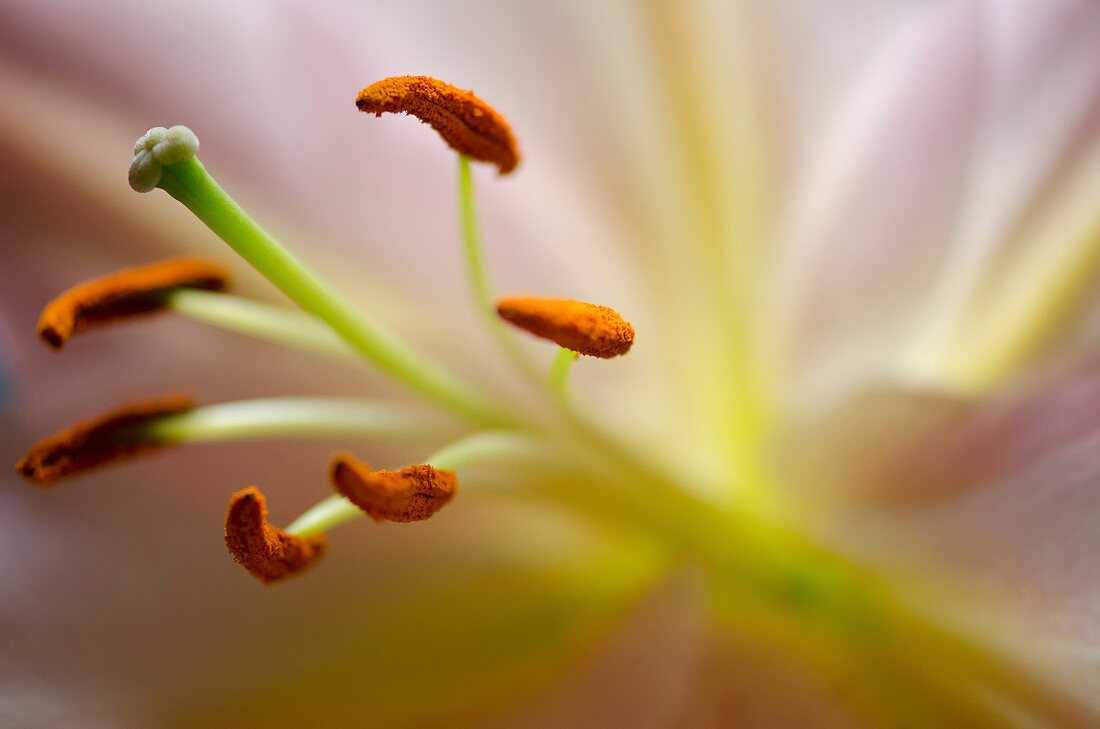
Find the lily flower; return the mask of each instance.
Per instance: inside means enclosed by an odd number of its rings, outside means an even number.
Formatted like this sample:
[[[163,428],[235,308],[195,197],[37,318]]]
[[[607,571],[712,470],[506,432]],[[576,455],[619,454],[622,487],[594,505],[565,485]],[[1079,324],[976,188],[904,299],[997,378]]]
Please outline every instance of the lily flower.
[[[49,74],[65,55],[2,69],[20,103],[2,118],[20,164],[105,214],[66,253],[96,258],[95,240],[146,229],[160,244],[117,243],[124,270],[101,269],[52,300],[13,281],[12,300],[42,299],[39,337],[85,370],[64,378],[54,361],[22,374],[36,388],[61,383],[31,409],[61,411],[62,394],[100,405],[31,447],[16,469],[54,504],[76,498],[84,530],[115,473],[163,474],[162,490],[202,489],[195,499],[127,494],[114,517],[125,558],[170,573],[153,598],[102,553],[96,579],[150,609],[182,609],[201,644],[198,601],[213,601],[208,620],[250,633],[248,656],[221,650],[211,677],[184,661],[144,704],[122,702],[117,714],[168,726],[350,725],[629,726],[1091,727],[1100,721],[1096,496],[1100,377],[1090,321],[1100,269],[1100,8],[1067,0],[1026,7],[993,0],[908,7],[879,15],[792,3],[605,3],[574,8],[581,30],[560,31],[557,11],[462,12],[458,20],[395,10],[382,30],[356,5],[221,8],[221,4],[120,14],[125,42],[94,55],[107,79],[168,93],[172,103],[129,103],[66,127],[76,91]],[[203,100],[211,85],[177,69],[199,29],[268,49],[244,117],[238,87]],[[49,0],[3,10],[27,59],[42,42],[81,34],[83,8],[53,16]],[[276,397],[221,397],[286,358],[296,391]],[[394,64],[443,66],[455,75],[355,75],[378,64],[372,40],[390,39]],[[163,114],[131,147],[105,145],[145,106]],[[173,542],[190,529],[230,554],[174,557]],[[339,450],[319,455],[240,440],[318,438]],[[9,255],[30,281],[53,260],[23,245]],[[188,379],[199,395],[151,397],[142,385]],[[32,554],[64,552],[32,528],[17,543]],[[145,369],[134,352],[164,346],[172,365]],[[30,204],[27,229],[47,239],[54,221]],[[150,58],[136,73],[126,63],[141,39]],[[549,62],[521,38],[554,39]],[[207,39],[215,63],[243,55]],[[147,644],[130,628],[120,635],[139,656]],[[90,668],[108,648],[95,637],[92,657],[72,659]],[[204,448],[225,448],[221,460],[189,459]],[[52,280],[77,264],[61,262],[39,276]],[[154,643],[177,622],[150,622]],[[463,552],[483,538],[492,560]],[[189,255],[153,261],[149,247]],[[100,190],[99,164],[119,181]],[[355,398],[327,393],[359,381]],[[129,406],[100,396],[129,390]],[[212,328],[179,330],[183,318]],[[200,359],[208,376],[187,377]]]

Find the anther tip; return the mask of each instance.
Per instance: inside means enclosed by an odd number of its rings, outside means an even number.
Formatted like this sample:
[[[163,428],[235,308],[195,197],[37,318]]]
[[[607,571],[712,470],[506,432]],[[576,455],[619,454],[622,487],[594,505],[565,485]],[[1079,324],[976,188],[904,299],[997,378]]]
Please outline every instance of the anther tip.
[[[347,476],[347,474],[350,469],[349,461],[355,459],[350,453],[339,453],[334,455],[330,465],[330,475],[334,482],[338,483]],[[363,467],[369,468],[369,464],[365,462],[361,462]]]
[[[48,303],[41,314],[38,326],[38,335],[47,344],[56,350],[61,350],[70,338],[88,328],[162,310],[167,306],[166,293],[176,288],[195,288],[219,292],[228,288],[230,280],[228,272],[218,264],[198,258],[175,258],[130,268],[80,284],[66,291]]]
[[[516,168],[520,159],[515,139],[506,120],[483,100],[468,91],[428,76],[397,76],[380,80],[361,90],[356,99],[356,106],[360,111],[380,116],[384,113],[405,113],[416,117],[433,128],[453,150],[472,159],[497,165],[500,174],[508,174]]]
[[[41,322],[37,331],[39,338],[54,350],[61,351],[64,347],[70,335],[62,333],[53,322]]]
[[[52,487],[63,480],[83,473],[93,468],[153,452],[171,445],[169,441],[141,435],[141,428],[157,418],[185,412],[195,407],[192,398],[185,394],[173,394],[122,406],[90,420],[78,423],[33,445],[16,465],[17,472],[31,484],[44,488]]]
[[[255,512],[260,520],[266,517],[266,501],[259,489],[255,486],[250,486],[234,494],[231,500],[232,508],[239,514]]]
[[[327,548],[327,538],[323,535],[304,537],[288,533],[267,523],[266,498],[254,485],[233,494],[227,511],[225,523],[225,539],[227,547],[237,563],[241,565],[251,574],[266,585],[303,572],[322,557]]]
[[[37,464],[35,459],[32,458],[32,454],[28,453],[15,464],[15,469],[17,473],[27,481],[33,485],[44,488],[52,484],[49,480],[43,478],[43,475]]]
[[[635,335],[633,327],[611,308],[574,300],[530,297],[517,297],[500,300],[497,305],[497,313],[505,321],[534,335],[554,342],[560,346],[580,354],[607,359],[627,354],[633,346]]]
[[[357,460],[351,453],[339,453],[334,456],[330,468],[330,476],[337,491],[377,522],[388,521],[405,523],[429,519],[453,499],[457,490],[457,479],[453,471],[436,469],[428,465],[409,466],[398,471],[372,470],[369,465]]]

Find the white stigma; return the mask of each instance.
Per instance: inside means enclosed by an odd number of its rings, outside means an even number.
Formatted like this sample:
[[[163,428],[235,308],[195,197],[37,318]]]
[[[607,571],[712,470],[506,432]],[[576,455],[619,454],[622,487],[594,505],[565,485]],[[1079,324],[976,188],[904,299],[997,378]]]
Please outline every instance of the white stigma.
[[[135,155],[131,163],[128,174],[130,186],[137,192],[149,192],[159,184],[164,166],[188,160],[196,155],[200,144],[197,137],[187,126],[177,125],[170,128],[154,127],[150,129],[136,141],[134,148]]]

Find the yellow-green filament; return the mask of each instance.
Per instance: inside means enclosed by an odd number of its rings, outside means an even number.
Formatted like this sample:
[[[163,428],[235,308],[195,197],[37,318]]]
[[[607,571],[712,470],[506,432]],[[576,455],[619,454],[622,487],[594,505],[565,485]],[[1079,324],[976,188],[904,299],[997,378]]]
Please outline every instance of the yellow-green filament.
[[[357,351],[387,374],[434,402],[481,424],[502,425],[510,419],[488,396],[455,377],[451,372],[428,360],[367,317],[257,224],[214,180],[195,157],[165,167],[159,186],[187,207],[216,234],[263,275],[306,311],[322,320]]]
[[[458,155],[458,184],[459,208],[464,258],[474,303],[492,335],[524,376],[535,382],[538,377],[535,366],[519,346],[512,334],[496,315],[492,289],[477,220],[475,192],[469,158],[464,155]]]
[[[553,398],[564,408],[569,407],[568,377],[573,364],[579,356],[576,352],[560,347],[551,363],[548,375],[548,385]]]
[[[190,318],[237,333],[336,358],[361,362],[361,357],[342,339],[328,327],[299,311],[272,306],[240,297],[191,289],[177,289],[166,297],[168,307]]]
[[[139,432],[146,438],[179,442],[202,442],[281,437],[326,437],[337,436],[422,438],[449,430],[439,418],[415,414],[406,409],[374,402],[339,398],[302,397],[298,398],[269,398],[229,402],[199,407],[187,412],[160,417],[143,424]]]

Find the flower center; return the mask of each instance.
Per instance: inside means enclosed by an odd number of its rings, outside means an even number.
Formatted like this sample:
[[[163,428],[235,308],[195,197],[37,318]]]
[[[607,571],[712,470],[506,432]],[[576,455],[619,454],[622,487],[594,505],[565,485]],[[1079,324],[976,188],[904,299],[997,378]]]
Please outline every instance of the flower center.
[[[702,562],[710,576],[715,616],[791,646],[831,673],[860,672],[869,709],[890,713],[899,702],[957,726],[991,726],[989,704],[980,696],[960,692],[942,662],[999,695],[1019,688],[991,659],[905,605],[885,582],[798,534],[793,507],[782,503],[765,459],[763,389],[749,361],[734,357],[733,383],[718,402],[737,501],[702,500],[683,473],[673,472],[594,425],[568,396],[568,374],[580,354],[609,359],[628,354],[635,330],[612,309],[584,302],[524,296],[494,301],[477,228],[470,159],[495,164],[504,175],[520,162],[514,139],[504,119],[473,94],[425,77],[399,77],[374,84],[361,91],[356,106],[369,113],[409,112],[429,124],[459,153],[458,183],[463,251],[474,301],[501,350],[531,383],[540,404],[532,409],[512,406],[429,358],[355,306],[258,225],[213,179],[197,158],[198,140],[186,127],[153,128],[138,141],[130,171],[131,185],[141,193],[160,188],[183,204],[305,313],[289,311],[221,293],[228,281],[218,266],[204,262],[167,262],[132,270],[73,289],[51,304],[43,315],[42,336],[57,348],[92,324],[168,309],[227,328],[331,356],[356,359],[392,377],[445,415],[424,416],[383,404],[321,398],[268,399],[199,407],[177,399],[135,405],[70,429],[34,447],[19,470],[38,485],[48,485],[94,466],[180,442],[283,435],[421,436],[440,431],[461,435],[420,463],[395,470],[374,470],[348,453],[336,456],[329,474],[336,492],[281,529],[269,523],[264,495],[254,486],[233,495],[225,520],[226,543],[235,560],[265,584],[293,576],[315,563],[327,548],[327,531],[366,514],[377,521],[409,522],[430,518],[457,496],[459,471],[482,462],[510,463],[532,498],[551,499],[599,526],[633,531],[674,557]],[[548,367],[538,367],[504,321],[560,346]],[[734,331],[722,346],[722,361],[748,335],[735,307],[724,310]],[[891,671],[923,680],[898,698],[882,676]]]

